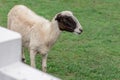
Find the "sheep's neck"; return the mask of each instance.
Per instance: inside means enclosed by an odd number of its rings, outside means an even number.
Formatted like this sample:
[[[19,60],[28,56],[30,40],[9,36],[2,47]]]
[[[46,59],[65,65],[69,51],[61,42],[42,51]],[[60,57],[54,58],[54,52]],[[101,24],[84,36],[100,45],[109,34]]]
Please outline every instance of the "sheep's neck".
[[[49,36],[49,41],[48,44],[50,48],[56,41],[60,35],[61,31],[59,30],[58,23],[56,21],[52,21],[50,26],[51,28]]]

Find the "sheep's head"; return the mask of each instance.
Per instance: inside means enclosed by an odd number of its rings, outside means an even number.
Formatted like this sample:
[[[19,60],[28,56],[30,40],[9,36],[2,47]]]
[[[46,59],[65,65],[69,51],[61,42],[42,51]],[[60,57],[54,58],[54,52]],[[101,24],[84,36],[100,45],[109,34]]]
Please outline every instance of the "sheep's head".
[[[59,29],[62,31],[74,32],[75,34],[79,34],[83,32],[81,31],[83,31],[81,26],[79,22],[76,17],[71,13],[73,12],[68,11],[64,11],[62,12],[57,14],[55,20],[57,20],[58,21]]]

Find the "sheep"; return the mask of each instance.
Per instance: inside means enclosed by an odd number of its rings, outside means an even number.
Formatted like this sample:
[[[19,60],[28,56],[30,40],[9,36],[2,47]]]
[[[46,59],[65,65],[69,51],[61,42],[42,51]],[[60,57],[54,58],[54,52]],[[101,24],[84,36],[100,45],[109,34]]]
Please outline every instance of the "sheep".
[[[11,30],[15,31],[21,34],[22,36],[22,44],[23,48],[25,47],[29,49],[30,55],[31,66],[35,68],[36,67],[35,62],[35,56],[38,52],[39,53],[42,55],[42,71],[46,72],[47,62],[47,60],[48,52],[53,45],[56,41],[60,35],[61,32],[64,31],[70,32],[73,33],[78,34],[82,33],[83,29],[82,29],[81,25],[77,19],[73,14],[71,11],[63,11],[55,15],[55,17],[50,21],[41,16],[38,15],[31,10],[27,7],[23,5],[15,5],[10,11],[8,14],[8,18],[7,27]],[[22,53],[22,57],[24,60],[24,53]]]

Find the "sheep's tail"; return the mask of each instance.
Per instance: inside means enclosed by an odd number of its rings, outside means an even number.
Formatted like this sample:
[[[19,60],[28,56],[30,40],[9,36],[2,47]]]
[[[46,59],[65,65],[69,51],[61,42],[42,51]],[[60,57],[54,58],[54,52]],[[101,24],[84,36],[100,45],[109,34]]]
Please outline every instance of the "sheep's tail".
[[[12,14],[11,9],[7,16],[7,28],[10,29],[11,27],[12,21],[11,23],[13,15]]]

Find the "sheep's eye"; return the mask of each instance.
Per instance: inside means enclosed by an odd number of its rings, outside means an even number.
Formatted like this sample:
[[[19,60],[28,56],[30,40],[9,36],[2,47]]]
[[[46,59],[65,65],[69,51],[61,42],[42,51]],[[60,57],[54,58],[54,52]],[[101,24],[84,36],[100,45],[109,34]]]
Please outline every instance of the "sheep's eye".
[[[72,20],[69,16],[67,19],[68,21],[72,21]]]
[[[76,23],[70,16],[66,16],[63,20],[64,24],[69,26],[70,27],[76,27]]]

